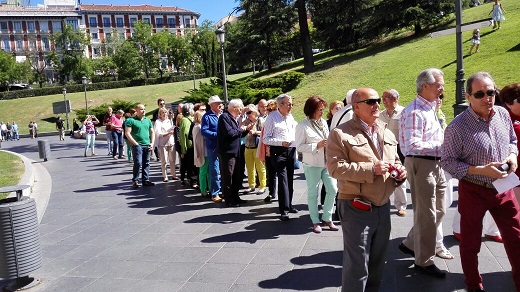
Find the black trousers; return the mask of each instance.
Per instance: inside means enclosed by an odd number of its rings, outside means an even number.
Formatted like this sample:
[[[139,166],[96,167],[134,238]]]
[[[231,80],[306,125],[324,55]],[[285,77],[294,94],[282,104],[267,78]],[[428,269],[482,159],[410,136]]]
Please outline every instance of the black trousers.
[[[229,154],[219,154],[220,171],[221,181],[221,188],[226,204],[234,204],[238,203],[240,199],[239,195],[239,191],[242,184],[242,174],[243,174],[240,170],[239,162],[239,158],[233,155]]]
[[[267,180],[267,184],[269,192],[269,196],[270,195],[274,198],[278,197],[277,196],[277,174],[275,169],[272,163],[271,158],[266,156],[265,159],[266,174]]]
[[[279,210],[281,215],[287,215],[290,210],[293,209],[292,205],[293,191],[294,166],[295,160],[295,147],[270,146],[271,162],[277,174],[278,182],[278,194]]]

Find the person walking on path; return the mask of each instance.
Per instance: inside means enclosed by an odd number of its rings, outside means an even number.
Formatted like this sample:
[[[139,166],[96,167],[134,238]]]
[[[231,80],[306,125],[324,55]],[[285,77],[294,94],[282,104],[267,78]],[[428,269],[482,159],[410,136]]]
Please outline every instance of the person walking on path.
[[[103,126],[105,126],[105,130],[108,148],[108,154],[109,156],[113,156],[112,150],[112,136],[111,129],[112,131],[111,124],[111,118],[113,114],[113,110],[111,107],[107,107],[107,112],[103,118]]]
[[[303,166],[308,189],[307,200],[310,217],[313,224],[312,229],[314,233],[322,233],[321,225],[326,226],[334,232],[339,230],[332,221],[332,217],[337,190],[337,183],[336,179],[332,178],[326,168],[325,151],[329,134],[329,130],[326,121],[322,118],[323,112],[326,107],[326,101],[320,97],[315,96],[308,98],[304,106],[305,119],[296,126],[296,147],[298,152],[302,152],[303,156]],[[323,205],[323,214],[321,220],[319,216],[318,201],[318,197],[320,180],[326,188],[326,195]]]
[[[59,136],[60,141],[64,141],[65,139],[65,132],[63,120],[60,118],[62,117],[58,117],[58,120],[56,122],[56,129],[58,130]]]
[[[132,147],[132,153],[134,165],[133,166],[133,175],[132,180],[134,189],[139,187],[139,173],[141,170],[142,184],[144,186],[154,186],[155,184],[150,181],[149,173],[150,169],[150,156],[153,149],[155,138],[153,127],[151,120],[145,116],[145,106],[139,103],[136,107],[136,116],[133,118],[127,121],[126,135]]]
[[[351,119],[332,130],[328,138],[326,152],[327,168],[331,175],[338,180],[339,193],[338,198],[338,213],[341,221],[344,248],[343,253],[342,292],[363,291],[379,291],[383,275],[391,228],[389,198],[396,186],[403,183],[406,178],[406,172],[397,153],[397,141],[392,132],[387,129],[385,124],[377,119],[380,114],[379,105],[381,101],[376,90],[369,88],[359,88],[353,93],[352,100],[354,115]]]
[[[506,13],[502,6],[502,4],[498,1],[500,0],[495,0],[495,4],[494,4],[492,9],[489,14],[491,16],[494,26],[493,24],[493,29],[500,29],[502,20],[503,21],[505,21],[505,17],[504,14]]]
[[[510,263],[516,290],[520,290],[520,220],[520,208],[512,187],[504,192],[498,192],[493,183],[496,179],[504,179],[517,169],[517,158],[518,154],[517,139],[508,111],[502,107],[494,105],[497,90],[495,82],[488,72],[478,72],[468,78],[466,86],[466,98],[471,105],[450,123],[446,129],[441,162],[442,167],[459,180],[459,202],[458,209],[461,217],[460,221],[461,233],[460,252],[462,268],[465,278],[465,283],[469,291],[484,291],[482,278],[479,272],[478,255],[481,245],[482,222],[485,212],[489,210],[501,232],[506,253]],[[500,167],[507,163],[509,167],[507,171]]]
[[[278,110],[269,115],[266,120],[264,126],[264,132],[263,143],[269,146],[270,159],[277,174],[278,182],[278,199],[280,216],[280,220],[287,221],[290,219],[287,213],[298,213],[297,209],[293,207],[292,202],[294,190],[293,188],[294,170],[294,166],[296,158],[295,139],[295,130],[297,123],[291,113],[292,105],[292,97],[286,94],[281,94],[276,99]]]
[[[446,180],[440,164],[440,151],[444,136],[444,132],[437,118],[436,113],[437,100],[444,91],[444,80],[442,70],[431,68],[420,72],[416,80],[417,97],[401,112],[399,144],[403,153],[411,191],[412,205],[414,213],[414,223],[406,238],[398,247],[402,252],[415,257],[415,269],[427,275],[439,278],[446,278],[446,272],[439,269],[435,264],[433,259],[436,255],[436,242],[437,230],[445,214],[446,206],[445,202]]]

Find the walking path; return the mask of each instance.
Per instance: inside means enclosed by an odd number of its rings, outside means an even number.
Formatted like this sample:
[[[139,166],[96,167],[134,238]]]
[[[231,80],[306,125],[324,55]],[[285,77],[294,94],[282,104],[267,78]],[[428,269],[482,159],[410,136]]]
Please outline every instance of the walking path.
[[[324,230],[323,234],[312,234],[306,203],[306,184],[301,169],[295,173],[294,206],[300,210],[299,214],[292,214],[289,222],[278,221],[277,203],[264,204],[263,196],[242,195],[249,202],[246,207],[228,208],[204,198],[192,190],[182,187],[178,181],[163,183],[158,162],[152,162],[151,178],[158,185],[136,189],[131,188],[131,163],[109,159],[105,141],[97,141],[95,157],[83,157],[84,141],[72,139],[61,141],[56,136],[43,138],[51,142],[51,156],[45,163],[38,158],[37,140],[25,139],[18,141],[2,143],[2,149],[16,152],[32,160],[35,178],[32,195],[38,203],[43,261],[43,267],[31,276],[42,278],[42,284],[28,291],[111,291],[264,291],[339,291],[341,285],[342,233]],[[446,279],[435,279],[413,271],[413,260],[399,251],[397,247],[412,226],[413,214],[410,206],[406,217],[392,216],[392,229],[384,279],[381,291],[440,291],[464,291],[464,283],[459,256],[458,243],[451,234],[451,224],[455,207],[450,207],[444,221],[445,244],[456,257],[452,260],[435,259],[437,266],[450,272]],[[509,264],[502,244],[484,239],[480,255],[480,270],[483,275],[486,291],[514,291]],[[9,281],[0,281],[0,288]],[[50,194],[48,205],[44,202]]]

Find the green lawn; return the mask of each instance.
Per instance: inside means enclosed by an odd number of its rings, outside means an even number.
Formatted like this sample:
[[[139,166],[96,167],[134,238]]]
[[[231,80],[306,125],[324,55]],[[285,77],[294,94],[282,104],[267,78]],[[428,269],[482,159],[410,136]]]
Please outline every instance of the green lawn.
[[[295,100],[294,114],[299,121],[303,118],[303,106],[305,99],[313,95],[323,96],[328,101],[337,99],[342,101],[349,88],[370,87],[375,89],[381,94],[384,89],[393,88],[401,93],[401,104],[405,105],[415,97],[415,78],[421,70],[431,67],[441,68],[445,74],[445,100],[443,109],[450,121],[453,117],[452,106],[455,102],[456,52],[455,34],[431,39],[427,33],[422,36],[400,36],[390,37],[379,45],[349,53],[325,52],[315,55],[317,70],[313,73],[307,75],[299,86],[289,93]],[[478,71],[488,71],[493,75],[499,88],[511,83],[520,82],[520,40],[518,36],[520,24],[520,2],[513,0],[502,0],[502,4],[507,13],[501,29],[496,31],[489,27],[481,29],[481,45],[479,53],[464,57],[465,78]],[[192,80],[178,83],[87,92],[87,99],[92,100],[91,107],[116,99],[123,99],[142,102],[151,109],[156,109],[156,98],[163,97],[168,102],[175,101],[185,96],[187,91],[193,88]],[[15,100],[0,101],[0,120],[10,122],[14,120],[20,125],[21,133],[28,133],[27,123],[33,119],[37,121],[40,131],[55,131],[55,126],[45,120],[53,117],[51,103],[63,100],[63,95],[54,95]],[[463,23],[486,19],[492,8],[492,3],[465,10],[463,14]],[[73,109],[85,107],[84,93],[66,94],[71,101]],[[301,60],[297,60],[270,74],[258,74],[259,78],[278,74],[284,71],[301,69]],[[463,33],[465,55],[469,51],[471,31]],[[244,74],[228,76],[230,80],[244,77]],[[208,78],[196,81],[206,82]],[[72,113],[70,120],[74,117]]]
[[[15,185],[19,183],[20,179],[24,172],[24,165],[22,161],[15,155],[2,151],[0,151],[0,187]],[[9,194],[0,193],[0,199],[4,198]]]

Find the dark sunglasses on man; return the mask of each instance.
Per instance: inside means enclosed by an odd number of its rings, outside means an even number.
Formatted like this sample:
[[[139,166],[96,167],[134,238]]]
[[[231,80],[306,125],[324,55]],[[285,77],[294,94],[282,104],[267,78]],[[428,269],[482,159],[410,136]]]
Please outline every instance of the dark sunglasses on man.
[[[473,96],[477,99],[481,99],[485,96],[493,97],[494,96],[497,94],[496,90],[492,89],[494,90],[488,90],[484,92],[485,91],[478,91],[474,93],[473,92]]]
[[[355,102],[358,103],[364,103],[368,105],[375,105],[377,102],[377,104],[381,104],[381,99],[379,98],[377,99],[368,99],[360,101]]]

